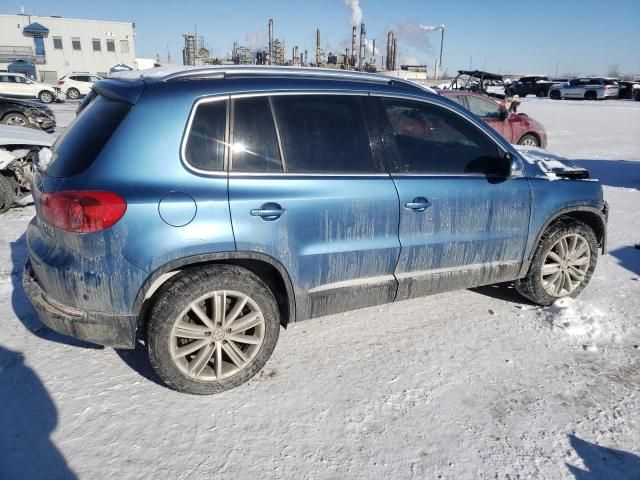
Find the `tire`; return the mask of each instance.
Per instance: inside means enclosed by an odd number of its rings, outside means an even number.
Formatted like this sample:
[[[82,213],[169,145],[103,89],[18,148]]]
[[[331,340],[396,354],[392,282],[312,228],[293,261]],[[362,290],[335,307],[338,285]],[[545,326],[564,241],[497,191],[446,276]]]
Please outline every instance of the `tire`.
[[[536,96],[539,98],[547,97],[546,96],[546,92],[544,90],[540,90],[536,92]]]
[[[14,203],[15,199],[15,191],[12,184],[11,179],[8,178],[1,174],[0,175],[0,213],[4,213],[9,210]]]
[[[550,98],[555,100],[559,100],[562,98],[561,93],[557,90],[552,90],[550,93]]]
[[[588,91],[586,92],[585,93],[584,98],[587,100],[597,100],[597,93],[594,91]]]
[[[74,100],[79,98],[80,97],[80,93],[78,89],[74,88],[69,88],[66,93],[67,98]]]
[[[10,113],[6,115],[2,118],[2,123],[8,125],[12,125],[26,127],[30,127],[30,122],[26,116],[17,112],[13,112],[15,113]]]
[[[39,100],[43,103],[48,104],[52,103],[55,99],[54,95],[50,92],[46,90],[44,90],[40,92],[38,96]]]
[[[518,144],[521,145],[527,146],[540,147],[540,142],[536,136],[532,134],[526,134],[519,140]]]
[[[241,267],[229,265],[212,265],[197,269],[188,270],[172,278],[167,286],[161,289],[151,310],[146,334],[147,346],[151,365],[162,381],[169,387],[180,392],[203,395],[219,393],[236,387],[246,382],[262,369],[272,354],[279,336],[280,318],[278,307],[273,294],[257,275]],[[234,320],[226,321],[233,312],[234,307],[242,309],[236,314],[235,322],[247,316],[244,324],[257,325],[236,333],[231,331]],[[225,314],[216,318],[214,305],[220,297],[224,299]],[[225,317],[221,326],[217,321],[220,317]],[[197,350],[192,348],[197,344],[202,345]],[[236,329],[244,325],[236,322]],[[243,337],[243,341],[237,342],[238,337]],[[242,304],[242,296],[248,299]],[[216,328],[210,329],[206,323]]]
[[[540,239],[527,275],[516,282],[515,288],[522,296],[541,306],[547,306],[564,297],[576,297],[588,283],[596,266],[598,253],[598,245],[595,233],[592,228],[583,222],[569,217],[561,217],[547,228]],[[548,257],[550,252],[558,256],[561,242],[565,238],[568,247],[565,251],[571,252],[571,242],[575,237],[574,254],[582,246],[588,247],[588,253],[576,260],[584,264],[574,268],[572,261],[568,263],[573,266],[559,268],[560,273],[558,279],[562,282],[559,291],[552,282],[554,274],[547,269],[543,272],[543,266],[549,268],[553,271],[554,259]],[[569,278],[570,287],[566,288],[567,283],[565,278]],[[543,273],[549,279],[546,283],[543,279]],[[578,269],[582,272],[579,276],[574,273]]]

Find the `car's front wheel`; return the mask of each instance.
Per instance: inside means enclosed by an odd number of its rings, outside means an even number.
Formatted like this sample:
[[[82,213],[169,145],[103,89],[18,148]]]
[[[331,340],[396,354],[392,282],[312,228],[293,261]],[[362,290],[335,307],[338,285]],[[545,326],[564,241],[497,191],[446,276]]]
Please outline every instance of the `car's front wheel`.
[[[560,298],[577,296],[587,285],[592,275],[596,265],[598,254],[598,244],[596,236],[592,228],[583,222],[566,216],[554,222],[547,228],[539,242],[527,275],[516,282],[515,288],[520,294],[539,305],[548,306]]]
[[[46,90],[44,90],[39,93],[38,97],[40,101],[46,104],[51,104],[54,100],[54,95],[50,92]]]
[[[229,265],[213,265],[180,273],[171,279],[169,285],[162,289],[151,311],[147,332],[147,345],[151,363],[154,369],[164,383],[177,391],[194,394],[215,394],[238,386],[247,381],[263,368],[274,350],[279,334],[280,322],[278,306],[271,291],[255,274],[241,267]]]
[[[0,213],[3,213],[9,210],[13,204],[15,200],[15,192],[14,183],[11,178],[5,176],[0,173]]]
[[[20,126],[25,127],[29,127],[29,122],[28,118],[24,115],[20,113],[14,112],[16,113],[10,113],[2,118],[2,123],[8,125]]]

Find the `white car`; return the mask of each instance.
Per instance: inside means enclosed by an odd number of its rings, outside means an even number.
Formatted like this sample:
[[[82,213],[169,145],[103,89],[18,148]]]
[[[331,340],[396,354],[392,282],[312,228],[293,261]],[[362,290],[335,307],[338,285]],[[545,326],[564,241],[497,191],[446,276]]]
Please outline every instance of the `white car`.
[[[74,73],[63,77],[58,81],[59,86],[69,99],[77,99],[88,94],[91,90],[93,84],[98,81],[104,78],[86,73]]]
[[[36,167],[35,163],[38,159],[38,155],[41,150],[49,147],[53,144],[55,137],[45,132],[24,127],[0,125],[0,213],[6,212],[17,202],[23,200],[31,194],[31,186]]]
[[[59,88],[55,87],[39,82],[30,79],[24,75],[16,73],[4,72],[0,72],[0,96],[19,98],[35,98],[40,100],[41,102],[49,104],[56,100],[62,100],[63,98]]]
[[[578,78],[571,80],[566,83],[552,86],[549,95],[551,99],[576,98],[591,100],[596,100],[610,98],[617,98],[619,94],[619,88],[618,83],[614,79],[598,77],[592,78]]]

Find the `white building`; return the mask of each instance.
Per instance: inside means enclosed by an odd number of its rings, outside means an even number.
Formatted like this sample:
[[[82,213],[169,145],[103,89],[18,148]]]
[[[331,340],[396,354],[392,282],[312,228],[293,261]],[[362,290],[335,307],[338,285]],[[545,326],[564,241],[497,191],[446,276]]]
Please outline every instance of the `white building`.
[[[39,16],[23,14],[0,15],[0,70],[19,70],[32,68],[37,79],[54,84],[61,76],[75,72],[86,72],[104,77],[114,65],[123,64],[135,67],[134,24],[128,22],[118,22],[64,18],[57,16]]]

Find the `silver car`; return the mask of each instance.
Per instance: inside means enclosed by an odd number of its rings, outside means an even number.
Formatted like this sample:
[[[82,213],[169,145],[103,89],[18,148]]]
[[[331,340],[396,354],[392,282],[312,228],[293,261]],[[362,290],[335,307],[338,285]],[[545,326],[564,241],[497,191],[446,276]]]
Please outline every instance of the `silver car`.
[[[571,98],[578,99],[594,100],[610,98],[617,98],[619,94],[619,87],[616,80],[608,78],[577,78],[563,84],[553,86],[550,91],[550,98],[555,99]]]

